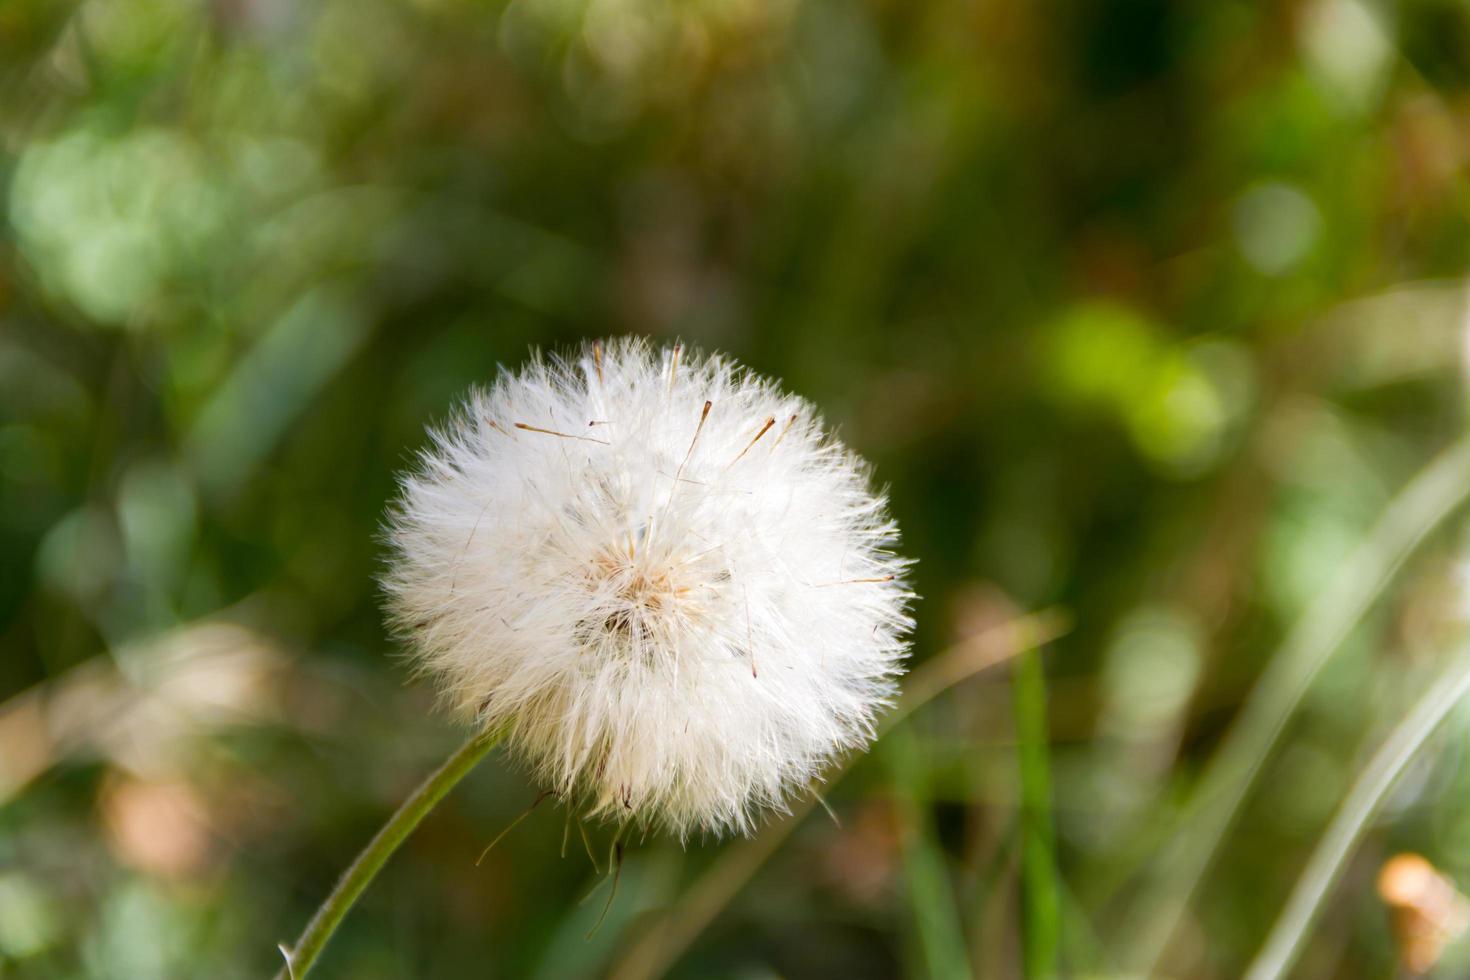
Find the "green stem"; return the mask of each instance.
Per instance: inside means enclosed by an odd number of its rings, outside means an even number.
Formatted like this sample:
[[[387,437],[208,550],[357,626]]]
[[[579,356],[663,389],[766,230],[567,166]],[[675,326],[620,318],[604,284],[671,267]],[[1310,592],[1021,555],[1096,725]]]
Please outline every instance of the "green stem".
[[[1021,655],[1013,678],[1020,767],[1023,896],[1023,921],[1024,975],[1032,980],[1058,976],[1059,918],[1050,792],[1046,682],[1040,651],[1033,650]]]
[[[901,827],[900,839],[909,903],[913,911],[919,957],[908,972],[912,976],[958,980],[972,976],[961,921],[944,858],[934,835],[932,816],[928,809],[930,773],[914,732],[906,725],[888,736],[886,756],[895,784],[895,802]]]
[[[1440,679],[1436,680],[1402,722],[1395,728],[1355,782],[1309,860],[1272,932],[1246,975],[1249,980],[1276,980],[1285,975],[1294,963],[1328,890],[1340,875],[1343,864],[1364,833],[1369,819],[1424,743],[1470,690],[1470,651],[1464,651]]]
[[[465,743],[409,796],[359,855],[312,918],[294,948],[280,947],[288,963],[277,975],[276,980],[304,980],[336,929],[362,893],[405,839],[448,792],[465,777],[503,737],[504,731],[494,730],[478,734]]]

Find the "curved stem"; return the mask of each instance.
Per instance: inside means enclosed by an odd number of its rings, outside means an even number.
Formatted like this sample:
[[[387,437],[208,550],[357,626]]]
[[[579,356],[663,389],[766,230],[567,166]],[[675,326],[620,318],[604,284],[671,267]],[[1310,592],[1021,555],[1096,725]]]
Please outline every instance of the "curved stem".
[[[1330,887],[1337,880],[1347,856],[1361,838],[1371,816],[1418,751],[1470,689],[1470,650],[1465,650],[1441,678],[1437,679],[1401,723],[1395,728],[1355,782],[1314,851],[1267,940],[1246,974],[1247,980],[1277,980],[1290,969]]]
[[[1208,763],[1175,825],[1171,838],[1156,853],[1156,879],[1140,898],[1129,945],[1139,974],[1154,975],[1188,906],[1268,755],[1318,672],[1353,629],[1417,546],[1470,496],[1470,439],[1462,439],[1435,457],[1398,494],[1329,587],[1324,590],[1299,619],[1254,686],[1236,721]]]
[[[280,947],[288,963],[277,975],[276,980],[304,980],[334,932],[358,898],[405,839],[445,795],[468,774],[485,755],[502,739],[504,732],[498,729],[477,734],[454,753],[405,800],[354,861],[312,918],[294,948]]]

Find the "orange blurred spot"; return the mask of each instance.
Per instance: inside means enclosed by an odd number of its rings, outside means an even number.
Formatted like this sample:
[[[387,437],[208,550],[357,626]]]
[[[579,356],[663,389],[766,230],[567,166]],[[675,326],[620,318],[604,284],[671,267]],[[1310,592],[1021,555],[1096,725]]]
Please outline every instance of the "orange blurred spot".
[[[177,878],[189,877],[203,868],[209,856],[210,844],[207,815],[204,806],[192,789],[181,781],[149,781],[121,778],[109,782],[104,788],[101,801],[102,816],[109,833],[109,842],[120,861],[158,877]]]
[[[1462,934],[1470,924],[1470,905],[1452,880],[1438,872],[1428,860],[1417,854],[1405,853],[1394,856],[1384,863],[1378,877],[1378,893],[1390,909],[1394,934],[1404,966],[1413,974],[1423,974],[1434,967],[1448,944]]]

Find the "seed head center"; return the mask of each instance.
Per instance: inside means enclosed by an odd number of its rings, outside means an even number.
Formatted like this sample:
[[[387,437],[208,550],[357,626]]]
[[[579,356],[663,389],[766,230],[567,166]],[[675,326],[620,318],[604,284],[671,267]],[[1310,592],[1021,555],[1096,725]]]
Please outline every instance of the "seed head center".
[[[650,640],[667,633],[677,619],[692,611],[687,599],[691,590],[677,582],[674,575],[676,563],[666,557],[639,555],[608,551],[594,559],[589,570],[590,583],[595,591],[609,598],[602,624],[602,632],[627,639]]]

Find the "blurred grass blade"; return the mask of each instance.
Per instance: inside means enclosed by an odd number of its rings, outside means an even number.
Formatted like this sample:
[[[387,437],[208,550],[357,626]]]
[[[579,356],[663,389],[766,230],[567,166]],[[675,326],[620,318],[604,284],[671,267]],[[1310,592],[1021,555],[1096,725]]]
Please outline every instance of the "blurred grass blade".
[[[920,961],[909,973],[915,977],[964,980],[970,973],[960,914],[946,867],[945,858],[935,838],[928,808],[927,773],[914,733],[907,726],[893,733],[887,741],[887,759],[895,785],[907,892],[919,941]]]
[[[1141,975],[1154,975],[1181,919],[1262,765],[1313,679],[1416,547],[1470,495],[1470,441],[1459,441],[1432,460],[1390,503],[1334,581],[1303,614],[1266,667],[1220,748],[1215,752],[1179,818],[1171,840],[1159,850],[1154,866],[1153,885],[1142,897],[1126,945]]]
[[[185,452],[202,485],[211,493],[228,492],[246,482],[252,472],[289,431],[293,422],[370,337],[370,323],[346,289],[321,285],[307,293],[265,332],[201,409],[187,437]]]
[[[1021,790],[1022,878],[1022,935],[1024,975],[1031,979],[1057,976],[1059,936],[1058,892],[1056,883],[1049,766],[1049,732],[1044,668],[1040,653],[1035,649],[1020,656],[1013,676]]]
[[[1352,787],[1314,851],[1262,949],[1246,974],[1248,980],[1271,980],[1285,975],[1298,957],[1301,945],[1317,916],[1326,893],[1336,881],[1349,854],[1363,836],[1369,820],[1402,773],[1428,739],[1470,690],[1470,648],[1464,650],[1387,738]]]
[[[662,918],[653,920],[607,975],[613,980],[640,980],[661,975],[675,962],[815,807],[815,799],[810,797],[793,805],[791,815],[753,838],[733,844],[673,903]],[[911,675],[900,701],[885,720],[880,738],[914,712],[953,685],[1066,634],[1070,629],[1069,617],[1059,610],[1052,609],[1026,615],[981,632],[930,659]],[[833,772],[826,785],[834,785],[847,770],[847,763]]]
[[[563,980],[568,977],[602,977],[626,930],[654,908],[662,907],[671,898],[686,856],[682,850],[675,848],[647,848],[625,863],[620,895],[609,911],[601,929],[586,939],[601,911],[601,903],[590,901],[563,906],[561,917],[537,941],[541,952],[530,961],[535,965],[512,973],[533,980]],[[598,871],[599,888],[606,887],[610,878]]]
[[[1004,830],[992,844],[966,900],[970,921],[969,939],[970,955],[977,976],[1000,976],[1010,928],[1009,903],[1011,889],[1002,886],[1009,878],[1016,864],[1016,854],[1020,841],[1020,815],[1012,813]]]

